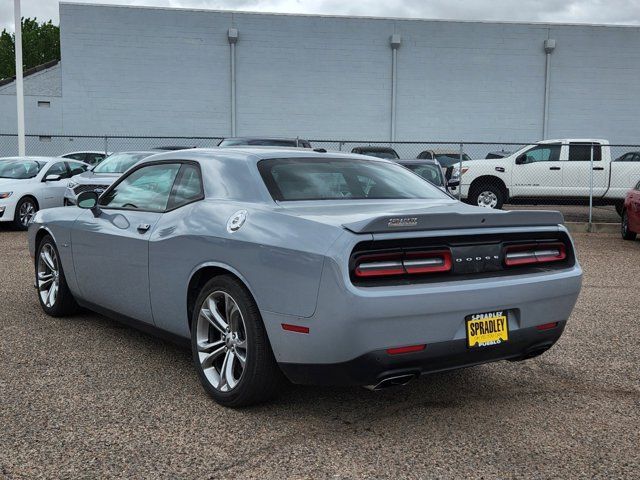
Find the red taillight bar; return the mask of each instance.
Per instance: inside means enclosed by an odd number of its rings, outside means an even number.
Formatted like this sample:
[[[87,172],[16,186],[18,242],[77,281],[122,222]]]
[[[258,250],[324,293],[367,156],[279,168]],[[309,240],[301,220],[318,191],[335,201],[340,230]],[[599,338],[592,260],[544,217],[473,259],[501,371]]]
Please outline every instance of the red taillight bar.
[[[557,327],[558,326],[558,322],[551,322],[553,323],[549,323],[538,325],[536,327],[537,330],[542,331],[549,330]]]
[[[506,266],[513,266],[561,261],[567,258],[565,245],[561,243],[541,243],[539,244],[531,244],[507,246],[505,249],[504,262]]]
[[[374,277],[395,275],[446,272],[451,270],[452,266],[452,259],[450,250],[431,251],[385,254],[372,254],[364,255],[356,260],[355,275],[358,277]]]

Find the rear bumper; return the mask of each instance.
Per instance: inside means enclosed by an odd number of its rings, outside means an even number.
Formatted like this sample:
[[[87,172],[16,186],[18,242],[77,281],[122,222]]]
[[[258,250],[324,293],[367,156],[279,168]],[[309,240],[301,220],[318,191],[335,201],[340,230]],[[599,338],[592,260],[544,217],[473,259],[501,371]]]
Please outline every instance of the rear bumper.
[[[297,384],[346,386],[355,385],[375,385],[386,378],[403,375],[420,375],[468,367],[484,363],[502,360],[518,360],[537,356],[552,347],[562,333],[567,322],[559,322],[557,327],[549,330],[538,331],[535,327],[522,329],[511,333],[509,341],[500,345],[471,349],[467,347],[465,339],[443,342],[427,345],[423,351],[390,356],[385,350],[373,351],[346,362],[330,364],[309,364],[279,363],[280,367],[289,380]]]
[[[536,325],[558,322],[563,326],[570,316],[580,291],[582,270],[577,264],[567,269],[547,273],[396,287],[355,287],[346,283],[338,268],[325,265],[315,313],[310,317],[295,317],[262,311],[262,316],[276,360],[294,381],[299,381],[296,371],[303,370],[351,368],[364,362],[375,371],[374,377],[387,370],[386,362],[402,362],[406,358],[415,358],[443,364],[443,367],[421,366],[420,371],[427,372],[523,355],[551,339],[551,345],[562,332],[562,327],[544,334],[535,329]],[[507,311],[510,341],[499,349],[466,350],[466,316],[495,311]],[[387,349],[426,344],[425,350],[410,357],[401,356],[389,358],[379,355]],[[283,323],[308,328],[308,334],[285,330]],[[455,352],[455,356],[442,355],[438,352]],[[364,381],[357,375],[353,375],[355,380]],[[353,374],[346,372],[347,380]]]

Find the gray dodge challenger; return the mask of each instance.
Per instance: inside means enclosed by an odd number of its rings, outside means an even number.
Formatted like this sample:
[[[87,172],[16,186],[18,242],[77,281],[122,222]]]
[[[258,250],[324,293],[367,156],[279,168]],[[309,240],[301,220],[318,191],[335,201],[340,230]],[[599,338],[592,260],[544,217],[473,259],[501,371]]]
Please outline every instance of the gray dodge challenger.
[[[29,228],[29,249],[34,262],[38,299],[49,316],[69,316],[80,306],[191,344],[195,368],[205,390],[219,403],[233,408],[272,399],[286,379],[297,384],[360,385],[378,389],[405,383],[423,374],[501,360],[523,360],[543,353],[559,339],[577,299],[582,275],[571,239],[558,212],[489,210],[465,205],[395,162],[349,154],[280,149],[228,148],[173,151],[154,155],[131,168],[101,195],[91,191],[80,193],[77,206],[38,211]]]

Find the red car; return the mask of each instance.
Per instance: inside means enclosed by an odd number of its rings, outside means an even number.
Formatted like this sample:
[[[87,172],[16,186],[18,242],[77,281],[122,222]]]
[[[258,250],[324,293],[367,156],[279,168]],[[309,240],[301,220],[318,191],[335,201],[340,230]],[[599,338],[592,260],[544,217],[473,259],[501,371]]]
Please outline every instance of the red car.
[[[622,228],[621,226],[622,237],[626,240],[634,240],[640,231],[640,181],[627,195],[624,204],[622,215]]]

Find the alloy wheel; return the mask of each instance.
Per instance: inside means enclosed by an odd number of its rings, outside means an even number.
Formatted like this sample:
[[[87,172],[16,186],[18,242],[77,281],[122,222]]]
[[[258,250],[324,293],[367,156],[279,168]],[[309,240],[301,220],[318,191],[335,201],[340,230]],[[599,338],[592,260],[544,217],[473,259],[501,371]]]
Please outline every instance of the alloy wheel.
[[[23,227],[27,227],[34,216],[36,212],[35,204],[28,200],[23,202],[20,206],[19,211],[19,217],[20,223]]]
[[[217,390],[223,392],[228,392],[234,389],[240,381],[245,369],[247,358],[247,342],[245,321],[236,301],[227,293],[223,291],[215,291],[206,298],[201,307],[197,321],[196,334],[198,357],[203,371],[210,384]]]
[[[496,194],[492,191],[483,191],[478,195],[477,204],[478,206],[488,208],[496,208],[498,202],[498,198]]]
[[[38,260],[37,275],[37,284],[40,297],[44,305],[49,308],[53,307],[56,302],[59,290],[60,274],[58,257],[55,250],[51,244],[46,243],[42,246]]]

